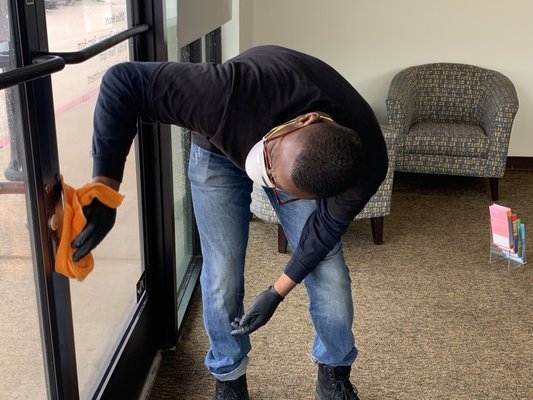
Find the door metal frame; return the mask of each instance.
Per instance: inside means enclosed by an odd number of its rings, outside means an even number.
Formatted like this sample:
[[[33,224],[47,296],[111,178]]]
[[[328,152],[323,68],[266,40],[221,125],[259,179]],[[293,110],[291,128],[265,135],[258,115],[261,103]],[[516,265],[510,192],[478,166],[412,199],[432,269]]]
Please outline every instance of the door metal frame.
[[[54,399],[79,398],[75,355],[69,280],[53,272],[53,265],[56,243],[49,229],[48,222],[55,213],[60,201],[59,168],[54,116],[51,79],[49,75],[19,86],[21,103],[22,124],[27,135],[23,135],[27,173],[27,193],[32,216],[36,217],[29,223],[33,233],[34,269],[38,294],[37,298],[41,327],[43,354],[46,366],[49,397]],[[31,3],[21,0],[17,0],[12,9],[14,16],[13,26],[16,39],[14,44],[17,48],[16,54],[20,55],[19,63],[23,67],[32,65],[32,51],[36,49],[46,50],[47,37],[46,28],[43,24],[44,12],[44,2]]]
[[[140,123],[137,137],[140,163],[138,170],[143,198],[143,221],[145,228],[145,246],[150,252],[147,256],[146,283],[157,307],[156,317],[152,322],[152,328],[158,331],[157,345],[158,349],[167,349],[175,346],[177,339],[175,255],[174,234],[172,156],[171,125]],[[150,31],[136,38],[134,46],[135,59],[139,61],[168,61],[165,20],[165,0],[144,0],[136,2],[132,5],[132,25],[146,24],[152,27]]]

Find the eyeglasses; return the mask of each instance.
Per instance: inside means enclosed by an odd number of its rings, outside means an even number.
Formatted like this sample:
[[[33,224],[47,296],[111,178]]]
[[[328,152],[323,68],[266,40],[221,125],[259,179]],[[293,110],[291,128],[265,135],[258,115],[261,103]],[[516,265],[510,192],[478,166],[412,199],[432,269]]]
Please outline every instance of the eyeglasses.
[[[272,168],[271,158],[266,145],[271,142],[275,140],[282,139],[290,134],[296,132],[303,127],[299,127],[277,135],[275,134],[276,130],[269,132],[263,139],[263,152],[265,163],[266,170],[271,183],[274,194],[277,201],[280,206],[286,204],[299,200],[299,198],[293,197],[295,198],[282,199],[279,192],[280,192],[272,175],[270,172]]]
[[[271,183],[274,194],[277,201],[280,206],[286,204],[299,200],[301,199],[296,197],[283,199],[279,196],[281,191],[277,186],[273,177],[270,173],[272,167],[271,158],[266,145],[271,142],[275,140],[281,139],[303,128],[303,126],[278,134],[275,134],[284,127],[295,121],[294,119],[282,125],[273,129],[264,136],[263,141],[263,153],[265,164],[266,170]],[[320,116],[317,122],[320,122],[324,119],[331,121],[333,121],[330,117]]]

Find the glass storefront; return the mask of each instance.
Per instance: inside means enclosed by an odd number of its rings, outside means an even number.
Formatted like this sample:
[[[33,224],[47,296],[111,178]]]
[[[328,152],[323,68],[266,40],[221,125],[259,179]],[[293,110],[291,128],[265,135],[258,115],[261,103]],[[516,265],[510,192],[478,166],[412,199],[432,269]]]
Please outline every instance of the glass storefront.
[[[140,394],[158,350],[173,347],[200,270],[199,247],[195,230],[187,171],[191,133],[181,128],[139,123],[139,137],[129,154],[120,191],[126,198],[119,208],[114,228],[93,252],[95,267],[82,283],[53,272],[63,213],[60,178],[76,189],[92,180],[91,142],[94,110],[102,77],[112,65],[133,59],[132,53],[144,60],[166,59],[159,44],[167,44],[169,61],[207,61],[207,39],[198,39],[192,47],[178,48],[176,33],[176,3],[170,1],[140,5],[130,0],[47,0],[43,2],[17,2],[10,0],[0,3],[0,88],[0,147],[0,391],[0,398],[19,399],[135,398]],[[167,32],[151,28],[153,21],[167,22]],[[88,52],[82,51],[96,44],[97,50]],[[113,46],[108,48],[106,39],[112,37]]]

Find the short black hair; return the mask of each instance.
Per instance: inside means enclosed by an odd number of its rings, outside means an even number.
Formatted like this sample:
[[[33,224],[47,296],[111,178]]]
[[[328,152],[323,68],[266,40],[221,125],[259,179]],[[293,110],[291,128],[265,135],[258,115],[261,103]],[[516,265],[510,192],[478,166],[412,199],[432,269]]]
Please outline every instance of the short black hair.
[[[354,186],[364,173],[366,163],[362,143],[357,132],[352,129],[335,123],[323,122],[307,126],[304,134],[300,136],[303,145],[302,149],[293,164],[291,175],[293,182],[299,189],[319,198],[328,198],[339,194]]]

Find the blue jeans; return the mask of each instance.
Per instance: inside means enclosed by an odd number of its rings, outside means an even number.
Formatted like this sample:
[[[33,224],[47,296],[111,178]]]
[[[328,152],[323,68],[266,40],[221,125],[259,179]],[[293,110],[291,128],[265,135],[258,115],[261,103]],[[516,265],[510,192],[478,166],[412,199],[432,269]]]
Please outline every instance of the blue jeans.
[[[200,280],[202,293],[204,325],[210,341],[210,347],[205,359],[206,368],[219,380],[234,380],[245,373],[248,361],[247,355],[251,349],[250,336],[231,336],[231,322],[244,314],[243,298],[244,294],[244,262],[248,238],[252,183],[245,172],[236,167],[228,158],[205,150],[193,144],[189,164],[189,177],[191,182],[193,205],[201,242],[203,264]],[[344,260],[341,243],[339,243],[304,281],[310,300],[310,313],[316,333],[311,355],[314,362],[337,366],[352,365],[357,355],[352,331],[353,311],[349,272]],[[315,202],[302,200],[281,206],[277,204],[272,190],[267,189],[267,194],[278,215],[291,247],[295,248],[305,221],[315,206]]]

